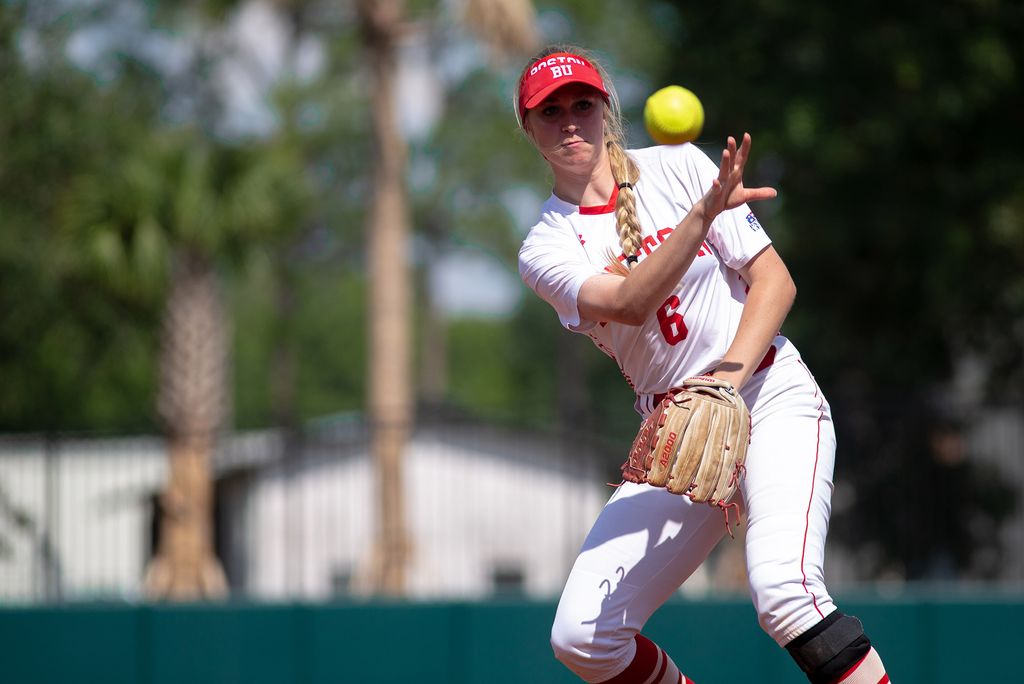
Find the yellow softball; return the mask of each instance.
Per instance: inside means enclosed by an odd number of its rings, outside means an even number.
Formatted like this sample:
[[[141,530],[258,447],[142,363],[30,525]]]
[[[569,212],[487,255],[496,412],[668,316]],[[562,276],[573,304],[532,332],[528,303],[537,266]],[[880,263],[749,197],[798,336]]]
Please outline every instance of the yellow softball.
[[[645,126],[650,136],[656,143],[664,145],[677,145],[695,140],[701,132],[704,121],[704,111],[701,102],[692,91],[677,85],[670,85],[655,92],[647,99],[644,110],[644,118]]]

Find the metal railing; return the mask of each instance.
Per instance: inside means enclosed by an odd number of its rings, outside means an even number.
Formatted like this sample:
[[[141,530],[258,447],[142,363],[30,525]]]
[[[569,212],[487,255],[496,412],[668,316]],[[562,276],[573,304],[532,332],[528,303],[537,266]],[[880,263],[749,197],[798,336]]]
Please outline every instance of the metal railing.
[[[434,417],[419,421],[406,452],[405,486],[410,550],[408,593],[412,598],[472,599],[514,594],[537,598],[556,596],[587,530],[611,491],[605,483],[615,478],[619,446],[575,435],[526,433],[465,420]],[[319,422],[298,436],[274,429],[224,436],[214,458],[216,547],[235,596],[257,599],[324,600],[361,592],[376,530],[374,471],[369,456],[369,430],[359,417],[344,416]],[[103,599],[142,600],[142,577],[155,549],[157,498],[167,473],[165,443],[158,437],[4,436],[0,438],[0,603],[38,603]],[[869,515],[910,516],[902,501],[886,501],[856,478],[838,479],[826,571],[832,588],[879,582],[902,584],[910,574],[905,567],[878,562],[887,549],[855,530]],[[964,521],[970,559],[941,558],[941,547],[929,572],[917,575],[923,580],[1024,586],[1024,510],[1012,504],[994,530],[981,519]],[[967,458],[994,473],[1015,504],[1024,490],[1024,410],[1011,407],[986,413],[985,421],[966,428]],[[742,545],[724,543],[684,591],[690,595],[743,590]],[[904,492],[916,487],[924,496],[910,497],[947,510],[958,491],[942,491],[942,485],[910,461],[895,471]],[[924,530],[920,535],[941,540],[943,530]],[[928,509],[914,519],[916,525],[928,525]]]

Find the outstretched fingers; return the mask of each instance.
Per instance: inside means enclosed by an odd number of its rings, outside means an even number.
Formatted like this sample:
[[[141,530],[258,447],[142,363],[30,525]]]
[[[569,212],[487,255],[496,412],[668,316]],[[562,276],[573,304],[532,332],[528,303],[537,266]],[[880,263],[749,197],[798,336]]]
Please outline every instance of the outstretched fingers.
[[[770,187],[760,187],[758,188],[745,188],[746,197],[745,202],[748,202],[772,199],[777,196],[777,189]]]
[[[732,151],[728,148],[723,149],[720,163],[718,180],[723,186],[727,183],[732,166]]]
[[[746,202],[757,202],[760,200],[774,200],[778,195],[778,191],[773,187],[750,187],[744,188],[746,191]]]
[[[741,174],[749,156],[751,141],[750,133],[744,133],[741,143],[735,157],[735,166]],[[730,142],[734,139],[730,138]]]
[[[712,218],[725,209],[732,209],[744,203],[770,199],[777,197],[777,191],[772,187],[746,188],[743,183],[743,175],[752,143],[750,134],[745,132],[738,146],[735,137],[728,137],[726,146],[722,153],[718,176],[714,181],[706,197],[708,201],[707,207]]]

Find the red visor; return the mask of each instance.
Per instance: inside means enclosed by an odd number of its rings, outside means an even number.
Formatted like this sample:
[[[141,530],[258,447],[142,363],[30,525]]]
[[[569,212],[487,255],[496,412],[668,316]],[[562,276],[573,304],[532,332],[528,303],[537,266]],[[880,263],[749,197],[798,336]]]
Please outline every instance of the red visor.
[[[605,98],[609,96],[599,72],[588,60],[570,53],[561,52],[549,55],[532,64],[524,74],[520,83],[518,104],[520,120],[524,117],[526,111],[536,106],[557,89],[572,83],[582,83],[593,87],[602,93]]]

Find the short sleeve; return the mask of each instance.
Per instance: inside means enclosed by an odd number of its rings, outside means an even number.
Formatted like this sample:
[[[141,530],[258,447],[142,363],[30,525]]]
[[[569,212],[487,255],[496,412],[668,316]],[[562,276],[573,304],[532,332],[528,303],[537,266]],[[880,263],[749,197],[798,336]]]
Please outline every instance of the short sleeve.
[[[601,268],[590,262],[574,233],[546,223],[540,223],[532,229],[519,251],[519,272],[524,283],[554,308],[563,326],[575,332],[585,332],[597,324],[593,321],[581,321],[578,308],[578,299],[580,288],[587,279],[602,272]]]
[[[724,263],[732,269],[740,269],[772,243],[747,203],[721,213],[712,223],[707,240],[715,247]],[[676,156],[666,166],[676,174],[678,182],[682,183],[691,203],[700,199],[718,176],[718,166],[702,151],[695,145],[688,144],[669,149],[674,151]]]

